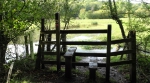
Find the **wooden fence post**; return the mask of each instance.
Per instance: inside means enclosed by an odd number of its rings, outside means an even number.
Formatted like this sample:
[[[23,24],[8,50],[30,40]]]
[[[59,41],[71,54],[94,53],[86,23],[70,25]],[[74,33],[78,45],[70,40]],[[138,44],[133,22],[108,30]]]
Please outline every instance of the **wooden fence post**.
[[[56,44],[57,58],[57,72],[61,70],[61,62],[60,49],[60,17],[59,13],[56,13],[55,16],[55,20],[56,34]]]
[[[130,38],[132,38],[131,47],[130,46],[131,50],[133,50],[132,54],[131,55],[132,62],[131,65],[130,78],[131,83],[136,83],[136,32],[134,31],[130,31]]]
[[[41,54],[42,55],[41,51],[42,53],[41,46],[42,34],[40,34],[39,41],[38,49],[36,61],[35,68],[36,70],[41,68],[41,56],[42,58]],[[44,19],[41,19],[41,32],[44,31]]]
[[[43,63],[44,59],[44,56],[42,52],[44,52],[44,45],[46,45],[42,43],[41,46],[41,59]],[[45,30],[45,25],[44,27],[45,20],[43,18],[41,21],[41,32],[44,32]],[[42,34],[41,37],[41,41],[40,44],[43,40],[44,42],[44,34]],[[45,66],[42,62],[42,69],[46,68],[45,67]]]
[[[66,34],[61,34],[61,36],[62,42],[66,42]],[[67,46],[66,45],[62,45],[62,52],[66,52],[67,50]]]
[[[68,80],[69,79],[73,76],[71,76],[72,74],[71,69],[72,71],[72,57],[73,57],[75,52],[77,48],[75,47],[70,47],[66,53],[64,54],[65,60],[65,76]]]
[[[52,36],[51,32],[49,35],[48,33],[47,40],[47,41],[51,41],[52,37]],[[51,50],[50,46],[51,48],[51,44],[47,44],[47,51],[50,51]]]
[[[111,25],[108,25],[107,39],[107,49],[106,62],[106,82],[109,83],[110,75],[110,59],[111,45]]]

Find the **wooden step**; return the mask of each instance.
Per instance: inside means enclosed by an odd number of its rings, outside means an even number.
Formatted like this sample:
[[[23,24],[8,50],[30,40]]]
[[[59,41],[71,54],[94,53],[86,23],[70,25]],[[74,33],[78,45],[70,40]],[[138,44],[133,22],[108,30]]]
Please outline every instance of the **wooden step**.
[[[96,71],[98,67],[98,64],[94,62],[89,62],[89,77],[90,79],[95,81],[96,77]]]

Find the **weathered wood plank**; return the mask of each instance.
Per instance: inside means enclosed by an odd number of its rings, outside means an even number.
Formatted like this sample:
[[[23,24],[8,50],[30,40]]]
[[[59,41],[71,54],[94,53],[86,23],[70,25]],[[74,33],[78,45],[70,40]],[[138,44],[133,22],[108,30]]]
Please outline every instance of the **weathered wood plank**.
[[[125,61],[113,62],[110,63],[110,66],[123,65],[127,64],[131,64],[132,62],[132,60],[128,60],[130,61]]]
[[[99,57],[106,57],[106,53],[93,53],[89,52],[91,53],[85,52],[76,52],[75,51],[74,56],[81,56],[86,57],[86,56]],[[58,52],[45,51],[41,53],[45,54],[43,55],[56,55],[57,53]],[[63,52],[59,52],[61,53],[59,54],[64,56],[65,53]]]
[[[77,66],[89,66],[89,63],[87,62],[73,62],[71,63]]]
[[[132,41],[132,39],[130,38],[126,39],[122,39],[116,40],[112,40],[111,43],[112,44],[125,43],[126,42],[127,43]]]
[[[94,33],[107,33],[107,29],[103,29],[99,30],[61,30],[61,33],[70,34],[81,34]]]
[[[66,53],[65,52],[64,57],[73,56],[73,55],[75,52],[77,48],[78,47],[70,47]]]
[[[83,56],[87,57],[86,56],[99,57],[106,57],[106,53],[91,53],[85,52],[87,53],[83,52],[77,52],[73,55],[76,56],[81,56],[85,57]]]
[[[124,50],[126,51],[122,51],[112,52],[111,51],[110,56],[115,56],[125,54],[133,53],[133,50]]]
[[[107,33],[107,29],[100,29],[96,30],[60,30],[60,33],[63,34],[81,34],[94,33]],[[49,31],[42,31],[41,34],[45,34],[54,33],[55,35],[56,31],[57,30],[53,30]]]
[[[49,61],[43,61],[40,63],[45,64],[57,64],[57,61],[51,61],[53,60]]]
[[[89,66],[89,62],[72,62],[73,65],[78,66]],[[57,61],[42,61],[43,64],[57,64]],[[98,67],[106,67],[106,63],[97,63],[98,65]],[[65,62],[61,61],[61,65],[65,65]]]
[[[93,62],[89,62],[89,69],[97,69],[98,65],[98,64]]]
[[[106,45],[108,43],[104,42],[94,41],[67,41],[65,42],[60,42],[61,46],[62,44],[65,45]]]
[[[47,64],[57,64],[57,61],[51,61],[53,60],[49,61],[43,61],[40,63]],[[61,61],[61,65],[65,65],[65,62],[63,61]]]
[[[72,59],[73,55],[75,52],[76,51],[77,47],[70,47],[66,53],[64,54],[65,60],[65,77],[67,78],[71,78],[72,76],[71,77],[72,71],[71,72],[72,69]]]
[[[56,44],[56,41],[41,41],[42,44]]]
[[[98,63],[98,67],[106,67],[106,63]]]
[[[43,55],[57,55],[57,52],[45,51],[41,53],[45,54]],[[65,53],[64,52],[60,52],[60,54],[62,57]]]
[[[76,66],[89,66],[89,62],[72,62],[72,64],[74,64]],[[106,67],[106,63],[97,63],[98,67]]]
[[[61,45],[104,45],[108,44],[104,41],[68,41],[64,42],[60,42]],[[45,44],[56,44],[56,41],[43,41],[40,43]]]
[[[57,39],[56,44],[57,58],[57,71],[59,72],[61,69],[61,63],[60,65],[61,61],[60,50],[60,17],[59,13],[56,13],[55,16],[55,20],[56,34],[56,41]]]
[[[98,65],[97,63],[93,62],[89,62],[89,77],[90,79],[95,81],[96,77],[96,72]]]

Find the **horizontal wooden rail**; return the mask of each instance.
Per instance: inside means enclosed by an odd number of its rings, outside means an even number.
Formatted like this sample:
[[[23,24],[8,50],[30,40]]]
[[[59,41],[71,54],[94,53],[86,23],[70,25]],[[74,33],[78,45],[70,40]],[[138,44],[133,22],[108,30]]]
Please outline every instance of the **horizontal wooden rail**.
[[[43,53],[43,55],[52,55],[56,56],[57,52],[45,51],[41,53]],[[64,55],[66,53],[64,52],[60,52],[60,55]]]
[[[89,66],[89,62],[72,62],[73,65],[78,66]],[[58,62],[56,61],[42,61],[43,64],[56,64]],[[98,67],[106,67],[106,63],[98,63]],[[61,65],[65,65],[65,62],[61,62]]]
[[[127,60],[129,61],[123,61],[115,62],[111,62],[110,65],[111,66],[123,65],[124,63],[124,65],[127,64],[131,64],[132,62],[132,60]]]
[[[93,33],[107,33],[108,30],[106,29],[102,29],[104,30],[60,30],[60,33],[67,34],[80,34]]]
[[[56,52],[46,51],[41,53],[44,55],[52,55],[56,56],[57,53]]]
[[[41,41],[42,44],[56,44],[56,41]]]
[[[74,52],[74,56],[81,56],[86,57],[86,56],[99,57],[106,57],[106,53],[98,53],[84,52],[76,52],[75,54]],[[133,53],[133,51],[131,50],[126,50],[124,51],[112,52],[111,51],[110,56],[115,56],[125,54]],[[56,55],[58,53],[54,52],[46,51],[41,53],[45,54],[43,55]],[[61,51],[60,55],[64,55],[66,53],[62,52]]]
[[[115,44],[122,43],[131,42],[133,40],[130,38],[126,39],[121,39],[115,40],[111,40],[111,44]]]
[[[107,43],[108,42],[104,42],[94,41],[68,41],[64,42],[60,42],[61,46],[62,44],[65,45],[106,45]]]
[[[72,62],[73,65],[80,66],[89,66],[89,62]],[[106,63],[97,63],[98,65],[98,67],[106,67]]]
[[[111,56],[115,56],[124,54],[128,54],[133,53],[133,50],[126,50],[124,51],[111,52],[110,55]]]
[[[106,67],[106,63],[98,63],[98,67]]]
[[[60,42],[61,45],[106,45],[108,43],[104,41],[67,41],[65,42]],[[56,44],[56,41],[42,41],[43,44]]]
[[[100,30],[60,30],[60,33],[63,34],[81,34],[94,33],[107,33],[108,30],[106,29],[102,29]],[[56,33],[56,30],[53,30],[49,31],[42,31],[41,34],[45,34]]]
[[[81,56],[86,57],[86,56],[99,57],[106,57],[106,53],[90,53],[86,52],[86,53],[81,52],[77,52],[73,55],[76,56]]]
[[[60,44],[65,44],[65,45],[75,45],[76,43],[77,45],[82,45],[77,43],[89,43],[89,44],[86,44],[86,45],[106,45],[106,41],[66,41],[66,42],[60,42]],[[111,44],[126,43],[126,42],[131,42],[132,40],[131,38],[128,38],[128,39],[119,39],[119,40],[113,40],[111,41]],[[41,41],[41,43],[43,43],[43,44],[56,44],[56,41]],[[92,44],[92,43],[96,43],[96,44]],[[82,44],[83,46],[84,44]],[[90,43],[91,43],[91,44]]]
[[[125,61],[115,62],[111,62],[110,65],[111,66],[123,65],[124,63],[124,65],[127,64],[131,64],[132,62],[132,60],[128,60],[130,61]],[[89,62],[72,62],[73,65],[80,66],[89,66]],[[58,62],[56,61],[42,61],[43,64],[56,64]],[[106,63],[98,63],[98,67],[106,67]],[[61,65],[65,65],[65,62],[61,62]]]
[[[72,62],[73,65],[80,66],[89,66],[89,62]]]
[[[75,51],[74,56],[81,56],[86,57],[86,56],[99,57],[106,57],[106,53],[93,53],[89,52],[91,53],[85,52],[76,52]],[[41,52],[45,55],[52,55],[56,56],[57,53],[56,52],[46,51],[45,52]],[[61,52],[60,55],[64,55],[65,53],[66,52]]]
[[[40,63],[45,64],[57,64],[57,61],[43,61]]]

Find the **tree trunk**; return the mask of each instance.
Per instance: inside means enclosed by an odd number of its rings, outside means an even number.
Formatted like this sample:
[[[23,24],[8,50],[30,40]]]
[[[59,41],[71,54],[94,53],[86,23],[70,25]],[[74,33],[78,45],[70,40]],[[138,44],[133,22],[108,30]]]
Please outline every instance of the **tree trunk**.
[[[41,39],[41,33],[40,35],[39,42],[38,49],[36,57],[35,70],[41,69],[40,68],[40,67],[41,61],[40,63],[41,59],[41,47],[40,43]]]
[[[122,22],[119,18],[117,12],[118,14],[115,2],[115,0],[113,0],[114,5],[112,5],[112,1],[110,0],[109,1],[109,3],[110,11],[112,19],[114,19],[118,24],[120,28],[122,35],[122,36],[125,40],[126,37],[124,29]]]
[[[6,74],[5,69],[3,65],[5,62],[5,55],[8,43],[9,43],[10,39],[8,38],[6,38],[8,37],[4,35],[3,27],[1,21],[4,19],[2,19],[3,17],[1,12],[0,14],[0,24],[1,22],[0,26],[0,77],[1,75],[0,80],[2,78],[3,80],[3,78]],[[2,7],[2,3],[0,1],[0,8],[3,9]]]
[[[29,50],[28,43],[28,36],[26,34],[24,37],[25,43],[26,54],[26,58],[29,54]]]
[[[6,76],[6,72],[4,67],[3,64],[5,64],[5,55],[8,43],[9,40],[8,39],[5,35],[4,37],[3,31],[0,31],[0,76],[2,77]]]

